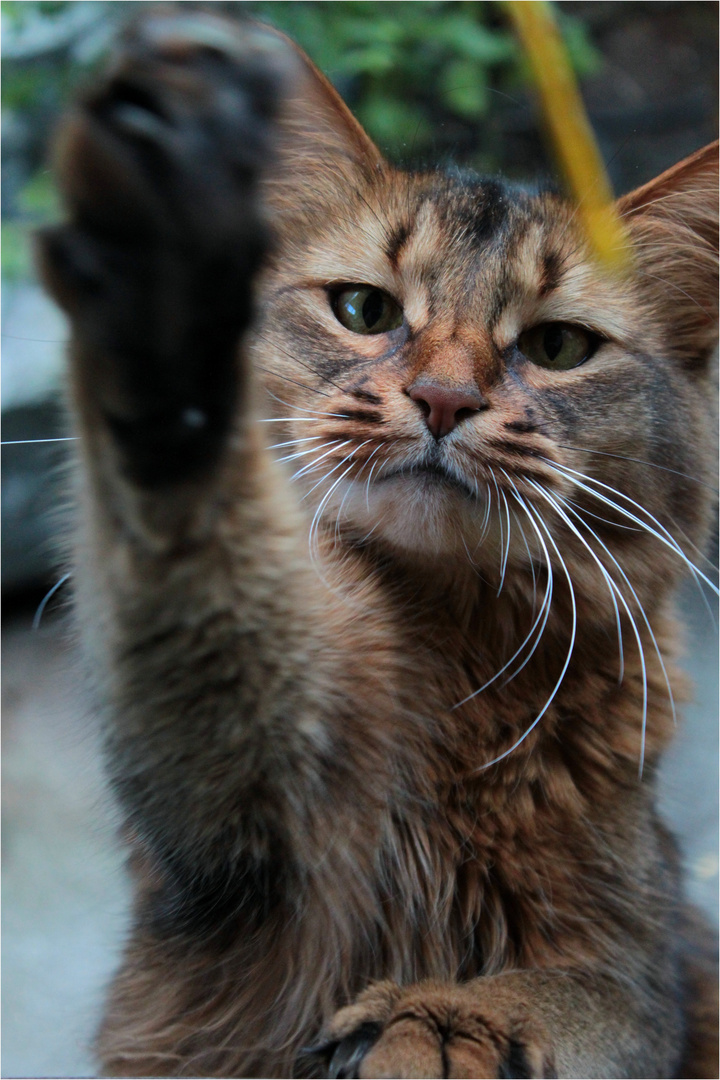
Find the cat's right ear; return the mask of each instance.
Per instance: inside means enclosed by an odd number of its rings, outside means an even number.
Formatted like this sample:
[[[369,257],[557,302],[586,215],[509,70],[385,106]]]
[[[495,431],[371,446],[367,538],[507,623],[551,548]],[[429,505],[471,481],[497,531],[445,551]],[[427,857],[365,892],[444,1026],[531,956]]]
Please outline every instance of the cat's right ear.
[[[635,254],[638,285],[651,305],[658,324],[666,327],[668,344],[684,362],[691,365],[704,362],[713,353],[718,338],[718,143],[714,142],[685,159],[656,178],[618,201],[618,209],[627,226]]]
[[[302,218],[307,214],[335,202],[339,190],[350,185],[356,186],[359,180],[368,180],[385,166],[382,155],[329,81],[297,45],[278,31],[262,28],[278,39],[278,47],[287,49],[288,69],[287,91],[280,111],[275,163],[265,182],[265,194],[276,226]]]

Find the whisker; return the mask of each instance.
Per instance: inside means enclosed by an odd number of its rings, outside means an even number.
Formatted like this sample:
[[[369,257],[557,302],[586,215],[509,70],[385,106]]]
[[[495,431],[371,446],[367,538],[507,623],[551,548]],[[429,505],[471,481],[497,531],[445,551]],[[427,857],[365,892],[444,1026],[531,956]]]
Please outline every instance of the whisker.
[[[299,364],[323,382],[328,383],[344,393],[343,388],[326,375],[319,371],[304,360],[297,356],[279,342],[263,334],[258,334],[258,340],[264,341],[274,350],[281,352],[293,363]],[[270,374],[285,378],[281,373],[268,369],[261,369],[266,371]],[[308,389],[316,389],[312,387],[305,387]],[[315,391],[321,394],[321,391]]]
[[[79,437],[55,437],[51,438],[34,439],[22,440],[5,440],[0,443],[0,445],[24,445],[73,441],[78,441]]]
[[[512,663],[522,650],[533,635],[536,627],[540,625],[537,635],[528,654],[522,662],[501,684],[501,688],[509,684],[524,668],[528,664],[538,647],[543,636],[550,614],[554,584],[554,577],[550,557],[542,536],[538,531],[532,518],[529,519],[539,537],[540,542],[543,548],[548,574],[548,581],[540,610],[528,634],[519,648],[508,663]],[[510,477],[505,473],[514,495],[519,496],[517,487]],[[523,507],[527,513],[527,507]]]
[[[608,588],[614,611],[617,630],[620,659],[620,671],[618,683],[622,683],[624,674],[624,656],[620,615],[615,592],[617,592],[626,609],[628,616],[632,618],[622,595],[606,569],[598,559],[597,555],[587,543],[570,521],[565,513],[561,510],[560,502],[567,506],[567,501],[551,494],[539,484],[530,480],[531,485],[540,495],[553,506],[558,514],[584,546],[598,566]]]
[[[276,402],[296,411],[309,414],[309,417],[339,417],[347,420],[347,414],[343,413],[337,413],[320,410],[311,409],[303,406],[299,406],[280,398],[269,389],[265,388],[267,394]]]
[[[288,376],[268,368],[262,365],[256,365],[257,369],[262,371],[276,378],[280,378],[302,389],[310,391],[321,396],[332,397],[332,395],[315,387],[310,386]]]
[[[504,531],[503,527],[502,516],[500,513],[500,491],[495,476],[491,473],[491,478],[495,488],[496,493],[498,497],[498,521],[500,532],[501,569],[502,572],[502,554],[504,547]],[[502,586],[504,575],[502,575],[499,589],[497,594],[499,597]]]
[[[533,602],[532,615],[535,616],[537,608],[537,582],[533,557],[532,557],[525,532],[521,521],[513,508],[513,515],[522,538],[528,558],[528,562],[532,576],[533,588]]]
[[[460,537],[469,563],[475,574],[480,577],[479,571],[477,569],[474,562],[466,540],[464,536],[461,531]]]
[[[571,511],[581,522],[603,549],[619,571],[638,606],[639,610],[649,634],[662,671],[667,690],[672,712],[674,725],[678,724],[673,692],[662,654],[644,608],[622,567],[603,542],[577,512]],[[639,774],[642,778],[645,750],[645,742],[647,719],[647,685],[645,685],[645,707],[643,718]],[[641,655],[644,677],[646,683],[644,652],[640,643],[637,629],[632,615],[625,603],[626,610],[633,625]]]
[[[548,574],[547,584],[541,608],[529,632],[519,647],[506,663],[488,680],[477,690],[453,706],[453,710],[461,706],[484,691],[506,672],[521,653],[533,636],[537,627],[543,621],[537,638],[529,655],[517,669],[505,681],[502,685],[506,685],[520,672],[530,659],[543,635],[550,611],[553,587],[553,570],[547,547],[534,522],[530,519],[532,525],[536,532],[545,555]],[[510,480],[514,495],[528,514],[527,508],[514,485]]]
[[[313,436],[297,439],[292,439],[276,444],[272,444],[267,448],[271,450],[297,445],[305,442],[314,441],[323,437],[321,436]]]
[[[3,332],[0,336],[5,339],[19,341],[26,341],[34,343],[45,343],[57,345],[68,345],[68,339],[41,339],[33,337],[29,337],[22,335],[16,335]]]
[[[367,512],[370,513],[369,500],[369,491],[373,473],[378,463],[377,460],[373,465],[367,480],[365,487],[365,499]],[[365,464],[366,466],[372,458],[381,448],[383,444],[379,443],[375,450],[371,453]]]
[[[349,487],[344,495],[337,513],[335,535],[337,540],[339,537],[339,524],[345,502],[352,489]],[[357,484],[363,471],[379,447],[377,447],[362,464],[354,480]],[[363,447],[372,441],[372,439],[368,439],[358,445],[354,453],[354,458]]]
[[[333,492],[342,480],[354,466],[354,450],[336,468],[340,467],[350,459],[350,463],[344,471],[333,483],[320,501],[312,520],[309,535],[309,550],[311,561],[322,580],[330,588],[318,566],[318,559],[319,553],[316,542],[322,513]],[[332,469],[323,479],[327,479],[336,469]]]
[[[326,447],[332,447],[341,441],[336,439],[322,444],[320,446],[310,448],[290,454],[283,455],[277,459],[280,462],[284,462],[297,459],[304,456],[314,453]]]
[[[346,414],[328,413],[322,413],[314,416],[300,417],[281,417],[259,418],[257,422],[264,423],[291,423],[293,424],[305,422],[311,422],[317,425],[319,416],[326,417],[336,417],[347,420],[348,416]]]
[[[333,445],[312,462],[298,470],[292,475],[291,480],[295,480],[317,467],[322,460],[334,452],[350,444],[350,440],[346,440],[338,445]]]
[[[486,491],[485,506],[483,518],[481,525],[480,537],[475,547],[476,552],[484,541],[490,526],[490,519],[492,507],[492,495],[489,484],[486,482],[485,487]],[[479,498],[479,490],[476,483],[476,489]]]
[[[657,539],[666,547],[673,551],[686,565],[695,579],[699,576],[716,594],[720,595],[718,588],[704,573],[691,562],[665,527],[647,510],[630,497],[602,482],[563,465],[561,466],[549,459],[543,459],[562,476],[569,475],[577,486],[640,526],[643,530]],[[628,502],[651,520],[657,529],[652,528],[644,521],[610,499],[581,482],[580,477],[609,491]]]
[[[559,448],[584,453],[612,458],[618,460],[632,462],[663,471],[679,476],[701,486],[705,487],[714,493],[718,494],[718,489],[712,485],[707,483],[681,471],[665,466],[627,455],[616,454],[599,450],[579,447],[562,444],[557,444]]]
[[[505,547],[501,567],[501,579],[497,595],[500,595],[504,583],[510,547],[510,515],[506,496],[502,489],[498,489],[503,501],[505,509],[507,524],[507,531]]]
[[[536,519],[538,524],[545,533],[553,548],[565,575],[568,584],[572,609],[572,622],[569,645],[564,663],[559,677],[543,707],[529,727],[511,747],[490,761],[479,767],[476,771],[483,771],[502,760],[519,747],[536,727],[551,705],[562,683],[571,660],[577,633],[577,607],[575,594],[570,573],[550,532],[543,519],[531,505],[527,504],[517,492],[513,492],[520,502],[528,511],[529,520]]]
[[[669,519],[671,520],[676,531],[681,534],[686,544],[694,550],[697,554],[708,566],[713,572],[718,573],[719,567],[713,562],[711,558],[696,545],[682,528],[675,520],[672,516],[668,514]]]
[[[55,594],[71,577],[71,573],[66,573],[54,584],[41,601],[35,613],[32,623],[32,630],[35,631],[39,630],[43,614],[48,603]]]
[[[352,457],[353,452],[343,459],[323,476],[318,482],[303,495],[303,500],[309,496],[318,487],[323,483],[347,461]]]
[[[576,507],[595,520],[615,528],[621,529],[624,531],[640,534],[644,532],[644,529],[631,525],[626,525],[611,520],[593,512],[583,506],[575,500],[565,498],[563,500],[567,505],[571,505]]]

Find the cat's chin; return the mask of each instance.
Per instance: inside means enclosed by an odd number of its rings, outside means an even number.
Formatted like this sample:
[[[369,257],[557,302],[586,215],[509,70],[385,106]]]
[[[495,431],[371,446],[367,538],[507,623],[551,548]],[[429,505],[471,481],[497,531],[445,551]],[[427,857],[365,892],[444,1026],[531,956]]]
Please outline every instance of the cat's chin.
[[[482,553],[482,561],[489,560],[497,566],[500,548],[500,532],[494,512],[488,515],[486,502],[472,494],[460,484],[444,482],[433,476],[401,474],[370,486],[352,481],[338,494],[333,510],[338,516],[338,525],[360,539],[371,537],[415,558],[432,559],[457,556],[468,562],[468,552]]]

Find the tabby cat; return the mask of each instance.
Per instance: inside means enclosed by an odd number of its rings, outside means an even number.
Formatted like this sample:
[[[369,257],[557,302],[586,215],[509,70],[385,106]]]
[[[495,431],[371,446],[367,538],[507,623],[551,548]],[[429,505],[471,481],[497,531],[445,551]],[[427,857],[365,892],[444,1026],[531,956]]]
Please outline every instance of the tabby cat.
[[[712,949],[683,900],[675,846],[654,812],[656,763],[674,728],[673,699],[681,695],[670,594],[709,531],[713,456],[711,356],[716,338],[717,146],[704,149],[618,203],[634,250],[634,271],[622,277],[592,262],[572,207],[558,195],[440,171],[402,172],[387,165],[324,77],[279,34],[195,12],[147,17],[128,32],[108,71],[67,116],[58,141],[58,170],[69,221],[39,239],[44,280],[72,321],[69,390],[78,437],[76,566],[78,622],[103,718],[108,771],[124,817],[135,883],[134,923],[98,1039],[103,1076],[717,1077]]]

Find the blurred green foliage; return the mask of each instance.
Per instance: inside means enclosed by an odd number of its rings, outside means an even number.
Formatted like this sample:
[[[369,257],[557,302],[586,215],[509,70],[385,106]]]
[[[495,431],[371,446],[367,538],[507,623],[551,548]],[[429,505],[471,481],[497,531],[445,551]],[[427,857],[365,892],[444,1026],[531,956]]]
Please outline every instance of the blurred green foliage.
[[[396,160],[457,158],[462,163],[487,171],[498,168],[497,136],[488,120],[503,95],[516,93],[525,81],[520,57],[499,3],[474,0],[346,0],[339,2],[312,0],[251,0],[247,3],[201,4],[234,15],[254,16],[290,34],[331,79],[382,150]],[[141,5],[120,0],[68,0],[61,2],[2,0],[2,17],[10,36],[31,41],[34,30],[45,44],[33,54],[32,48],[4,51],[3,113],[25,126],[25,178],[3,208],[16,222],[3,227],[3,276],[25,274],[28,263],[18,231],[49,219],[56,211],[56,199],[46,170],[45,151],[52,124],[71,91],[100,60],[117,26],[137,14]],[[600,61],[581,23],[559,13],[575,68],[581,75],[596,69]],[[73,15],[84,18],[73,33]]]

